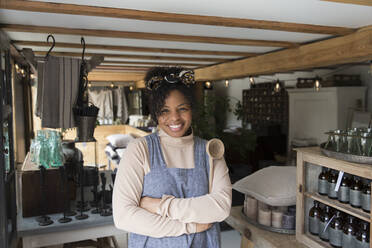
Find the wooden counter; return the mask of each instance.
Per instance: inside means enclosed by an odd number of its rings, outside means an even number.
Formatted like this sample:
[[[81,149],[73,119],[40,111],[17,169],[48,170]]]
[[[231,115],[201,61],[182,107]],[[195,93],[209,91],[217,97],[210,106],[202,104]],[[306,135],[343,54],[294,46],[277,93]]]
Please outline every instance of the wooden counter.
[[[250,240],[254,243],[254,248],[284,248],[282,247],[289,248],[305,248],[308,247],[296,241],[295,235],[280,234],[264,230],[254,226],[246,221],[242,213],[242,206],[236,206],[231,208],[230,216],[224,221],[242,234],[244,233],[244,229],[248,229],[251,233],[251,236]]]

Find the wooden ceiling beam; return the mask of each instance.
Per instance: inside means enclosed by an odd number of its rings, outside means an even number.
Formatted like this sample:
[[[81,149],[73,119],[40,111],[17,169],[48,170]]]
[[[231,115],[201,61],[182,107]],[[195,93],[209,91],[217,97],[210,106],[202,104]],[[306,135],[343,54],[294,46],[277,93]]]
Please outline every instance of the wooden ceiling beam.
[[[102,71],[93,71],[88,73],[88,80],[91,81],[104,81],[125,82],[136,82],[144,79],[145,73],[133,72],[118,72],[106,71],[108,72]]]
[[[141,20],[152,21],[170,22],[207,25],[231,27],[247,28],[273,30],[293,32],[339,35],[344,35],[352,33],[355,30],[351,28],[327,26],[295,23],[272,21],[247,19],[197,15],[168,13],[160,12],[113,8],[71,4],[41,2],[37,1],[21,1],[14,0],[10,1],[2,1],[1,8],[7,9],[40,12],[78,15],[91,16],[95,16]]]
[[[195,61],[216,62],[224,62],[229,61],[229,59],[211,58],[190,57],[162,56],[152,56],[144,55],[122,54],[113,54],[93,53],[85,53],[85,56],[102,55],[100,56],[115,58],[132,59],[157,60],[185,61]],[[74,57],[81,57],[81,53],[65,52],[52,52],[49,54],[57,56]],[[34,54],[39,56],[40,55],[44,56],[48,52],[44,51],[34,51]]]
[[[229,51],[216,51],[202,50],[180,49],[162,48],[144,47],[122,46],[107,45],[95,44],[86,44],[86,49],[96,49],[107,50],[120,51],[141,52],[162,53],[179,54],[202,55],[209,55],[232,56],[247,57],[256,56],[260,53],[241,52]],[[46,42],[32,41],[27,41],[13,40],[11,44],[22,46],[31,46],[46,47],[50,47],[50,44]],[[82,45],[77,43],[71,43],[57,42],[55,47],[68,48],[82,48]]]
[[[251,75],[255,76],[286,71],[298,70],[316,67],[321,67],[344,63],[349,63],[365,61],[372,59],[372,26],[368,26],[348,35],[301,46],[297,48],[288,49],[263,55],[245,59],[224,63],[206,67],[195,70],[195,78],[200,81],[209,80],[217,80],[246,77]]]
[[[236,45],[253,46],[276,47],[295,47],[299,45],[298,43],[283,41],[256,40],[250,39],[228,38],[220,37],[198,36],[185,35],[167,34],[155,33],[135,32],[111,30],[83,29],[45,26],[38,26],[14,24],[0,24],[0,28],[6,31],[38,33],[59,34],[71,35],[88,36],[105,37],[131,39],[159,40],[166,41],[185,42],[208,43],[219,44]]]
[[[348,4],[352,4],[368,6],[372,6],[372,1],[370,0],[322,0],[324,1],[340,3]]]
[[[145,62],[129,61],[125,61],[109,60],[105,60],[100,64],[126,64],[145,65],[150,65],[155,66],[153,65],[162,66],[208,66],[208,64],[196,63],[181,63],[163,62],[157,62],[159,61],[153,62]]]

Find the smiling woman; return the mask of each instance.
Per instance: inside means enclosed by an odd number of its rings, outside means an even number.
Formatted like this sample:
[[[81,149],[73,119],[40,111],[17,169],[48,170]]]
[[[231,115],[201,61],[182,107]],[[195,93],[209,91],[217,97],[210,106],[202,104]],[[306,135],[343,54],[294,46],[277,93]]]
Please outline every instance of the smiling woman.
[[[130,232],[129,248],[162,247],[187,247],[220,248],[220,231],[218,222],[222,221],[229,215],[231,203],[231,185],[226,164],[223,156],[213,157],[207,150],[207,141],[194,136],[191,128],[193,101],[192,87],[194,83],[193,72],[176,67],[170,68],[154,68],[148,72],[145,79],[150,99],[151,115],[158,125],[158,132],[136,140],[128,145],[124,159],[120,164],[116,179],[113,197],[113,213],[115,225],[119,228]],[[223,150],[223,145],[221,141],[217,149]]]

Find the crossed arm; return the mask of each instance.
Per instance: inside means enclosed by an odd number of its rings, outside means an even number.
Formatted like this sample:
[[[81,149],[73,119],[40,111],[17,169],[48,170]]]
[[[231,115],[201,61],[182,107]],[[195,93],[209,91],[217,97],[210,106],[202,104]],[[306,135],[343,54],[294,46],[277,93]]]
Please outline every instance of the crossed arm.
[[[146,144],[145,140],[140,140],[129,145],[119,167],[118,173],[116,178],[113,197],[113,212],[115,225],[120,229],[148,236],[157,237],[180,236],[178,235],[187,234],[204,231],[209,228],[210,223],[221,221],[227,217],[230,211],[231,201],[231,184],[228,174],[228,170],[224,160],[216,160],[213,179],[212,189],[210,193],[203,196],[192,198],[176,198],[172,196],[165,195],[160,199],[145,197],[141,199],[143,180],[146,169],[148,157],[144,148]]]

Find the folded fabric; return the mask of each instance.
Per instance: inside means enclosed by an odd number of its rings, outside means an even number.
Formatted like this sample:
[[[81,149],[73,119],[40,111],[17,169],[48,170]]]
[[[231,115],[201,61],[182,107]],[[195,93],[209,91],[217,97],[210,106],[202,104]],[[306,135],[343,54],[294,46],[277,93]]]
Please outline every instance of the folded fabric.
[[[271,166],[260,170],[238,181],[233,185],[233,189],[234,189],[244,194],[251,196],[264,203],[273,206],[287,206],[296,204],[296,166]]]
[[[118,154],[115,151],[110,145],[106,145],[105,150],[104,150],[107,156],[111,158],[112,159],[118,158]]]
[[[126,148],[130,141],[131,141],[135,139],[132,135],[128,134],[114,134],[106,137],[106,138],[110,143],[112,145],[115,147]]]

